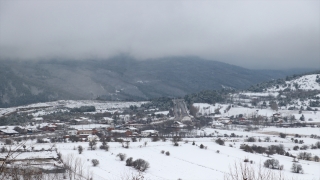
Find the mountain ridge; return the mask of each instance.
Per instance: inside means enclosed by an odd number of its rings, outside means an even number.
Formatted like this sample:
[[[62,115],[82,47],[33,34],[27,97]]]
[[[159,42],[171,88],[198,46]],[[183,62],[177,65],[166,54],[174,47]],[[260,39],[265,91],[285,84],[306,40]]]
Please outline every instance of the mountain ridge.
[[[282,78],[295,73],[288,71],[266,70],[252,70],[229,64],[217,61],[210,61],[195,57],[172,57],[162,58],[144,61],[139,61],[127,56],[118,56],[105,60],[85,60],[87,61],[65,60],[31,61],[0,61],[1,66],[0,71],[1,76],[0,95],[0,107],[4,107],[15,106],[38,102],[52,101],[56,100],[65,99],[77,100],[84,99],[121,100],[145,100],[162,96],[171,97],[181,97],[187,94],[210,89],[220,89],[224,86],[236,89],[244,89],[249,87],[254,84],[278,78]],[[293,72],[298,73],[303,70],[296,70]]]

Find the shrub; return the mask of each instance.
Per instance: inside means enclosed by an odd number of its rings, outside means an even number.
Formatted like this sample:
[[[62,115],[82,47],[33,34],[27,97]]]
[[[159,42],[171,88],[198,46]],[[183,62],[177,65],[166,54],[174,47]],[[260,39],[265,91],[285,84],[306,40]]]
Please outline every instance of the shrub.
[[[269,142],[271,140],[270,137],[266,137],[265,140],[265,142]]]
[[[250,159],[246,158],[245,157],[244,162],[249,162],[249,160]]]
[[[162,150],[161,153],[164,154],[165,152],[166,151]]]
[[[319,162],[319,156],[315,155],[314,157],[314,161],[317,162]]]
[[[256,142],[256,139],[253,137],[249,137],[247,140],[247,142]]]
[[[151,138],[152,142],[156,142],[160,140],[161,139],[157,136],[154,136]]]
[[[299,146],[295,146],[294,145],[293,150],[298,150],[299,148]]]
[[[133,137],[132,140],[132,142],[137,142],[137,138],[135,137]]]
[[[253,152],[252,148],[248,145],[242,145],[241,144],[240,149],[243,149],[245,152],[249,152],[253,153]]]
[[[320,141],[319,141],[315,143],[315,145],[319,150],[320,148]]]
[[[80,144],[78,147],[78,150],[79,154],[82,154],[83,150],[83,148]]]
[[[264,163],[264,167],[272,169],[278,169],[279,167],[279,161],[275,159],[267,159]]]
[[[39,138],[37,139],[37,143],[45,143],[45,141],[43,139]]]
[[[204,145],[202,143],[200,146],[200,149],[203,149],[204,147]]]
[[[219,140],[218,138],[215,142],[220,145],[224,145],[224,141],[219,138]]]
[[[293,163],[291,169],[292,172],[295,173],[303,173],[303,169],[301,165],[297,163]]]
[[[220,153],[220,151],[218,150],[215,152]]]
[[[107,151],[109,150],[109,145],[102,145],[101,144],[100,149],[103,149]]]
[[[306,150],[310,147],[308,145],[304,145],[300,147],[300,150]]]
[[[179,146],[178,142],[174,142],[174,146]]]
[[[174,136],[172,139],[173,142],[177,142],[182,141],[182,138],[179,136]]]
[[[132,164],[134,168],[138,170],[143,172],[149,168],[150,166],[148,162],[142,159],[138,159],[134,161],[133,162]]]
[[[93,166],[97,166],[99,164],[99,160],[95,159],[92,159],[92,162]]]
[[[169,156],[170,154],[169,150],[168,152],[167,150],[166,155]]]
[[[117,157],[121,158],[120,159],[120,161],[121,161],[125,160],[126,156],[126,154],[120,153],[116,155],[118,156]]]
[[[127,159],[126,162],[126,166],[132,166],[133,164],[133,158],[131,157]]]
[[[195,145],[195,141],[193,141],[192,145]]]
[[[287,137],[286,136],[286,134],[282,133],[280,133],[280,137],[283,138]]]
[[[12,140],[8,139],[5,139],[5,144],[7,145],[11,145],[12,144]]]
[[[0,150],[1,153],[7,152],[8,150],[6,147],[2,146]]]
[[[312,158],[311,153],[304,152],[300,152],[298,155],[299,160],[300,159],[307,160],[311,160],[311,156]]]

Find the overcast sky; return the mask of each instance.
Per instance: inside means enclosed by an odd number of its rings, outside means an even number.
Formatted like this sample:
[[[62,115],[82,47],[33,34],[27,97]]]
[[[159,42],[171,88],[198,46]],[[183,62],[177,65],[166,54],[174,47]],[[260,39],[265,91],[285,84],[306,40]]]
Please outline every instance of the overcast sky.
[[[215,60],[250,68],[271,68],[275,69],[304,67],[311,68],[320,68],[320,0],[308,1],[304,0],[296,1],[289,0],[261,1],[257,0],[247,1],[226,0],[222,1],[180,1],[176,0],[168,1],[141,1],[136,0],[126,1],[117,0],[113,1],[92,1],[67,0],[55,1],[51,0],[30,1],[0,0],[0,59],[47,59],[54,58],[77,59],[107,58],[122,53],[128,54],[140,60],[170,56],[198,56],[206,59]]]

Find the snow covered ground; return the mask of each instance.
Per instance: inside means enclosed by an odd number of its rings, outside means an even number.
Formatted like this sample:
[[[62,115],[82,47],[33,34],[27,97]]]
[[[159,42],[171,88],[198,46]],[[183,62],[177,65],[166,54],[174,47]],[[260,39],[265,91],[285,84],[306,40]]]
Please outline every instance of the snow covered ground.
[[[147,103],[146,101],[134,102],[127,102],[109,101],[105,101],[85,100],[61,100],[57,101],[41,103],[37,103],[24,106],[15,107],[7,108],[0,108],[0,117],[8,114],[12,112],[18,111],[18,109],[25,108],[41,108],[39,109],[23,110],[23,112],[28,112],[35,117],[37,117],[53,113],[53,112],[62,111],[66,111],[68,110],[62,108],[72,108],[84,106],[95,106],[97,112],[101,113],[118,111],[123,108],[127,108],[131,106],[135,106],[139,107],[143,104]]]
[[[297,145],[301,146],[301,144],[296,144],[291,141],[291,135],[281,139],[278,135],[268,134],[261,134],[264,132],[280,132],[304,134],[308,135],[313,134],[320,135],[319,128],[267,128],[253,132],[247,132],[239,130],[223,130],[208,128],[200,130],[196,134],[206,133],[208,135],[212,133],[216,135],[231,134],[242,135],[244,138],[225,138],[225,146],[221,146],[215,143],[216,137],[192,138],[183,140],[178,147],[172,145],[171,140],[165,141],[151,142],[151,138],[144,138],[139,142],[131,142],[128,149],[122,147],[120,143],[114,142],[109,142],[110,150],[106,151],[99,149],[90,151],[88,142],[68,143],[56,143],[55,146],[62,155],[64,159],[66,158],[81,159],[81,164],[91,172],[94,180],[120,179],[128,175],[139,173],[131,167],[125,166],[125,161],[120,161],[116,154],[121,153],[125,153],[127,158],[132,157],[134,160],[140,158],[150,162],[150,168],[143,173],[144,179],[159,180],[194,179],[216,179],[218,180],[223,179],[225,174],[229,172],[229,168],[233,166],[235,162],[242,162],[246,158],[253,161],[252,166],[256,169],[265,161],[270,158],[264,154],[248,153],[238,148],[244,143],[251,145],[254,144],[267,147],[266,146],[283,144],[286,151],[295,155],[301,152],[306,152],[320,156],[320,149],[313,149],[293,151],[293,146]],[[298,179],[319,180],[320,174],[320,162],[299,160],[304,170],[304,174],[295,174],[290,171],[293,158],[287,156],[277,155],[270,156],[280,161],[280,165],[284,165],[283,175],[288,179]],[[32,145],[35,150],[45,149],[49,149],[54,145],[50,143],[44,144],[35,144],[35,141],[28,141],[27,146]],[[267,136],[271,139],[270,142],[244,142],[246,136],[264,140]],[[307,146],[315,143],[320,140],[307,137],[302,138]],[[92,167],[91,159],[98,159],[100,163],[97,167]],[[84,147],[84,152],[80,155],[76,149],[80,145]],[[162,150],[171,152],[169,157],[161,153]],[[199,149],[200,143],[207,147],[206,149]],[[237,139],[239,142],[231,142],[232,139]],[[102,144],[98,141],[97,148]],[[279,173],[277,169],[272,172]],[[194,140],[196,145],[191,145]],[[184,142],[186,140],[190,141],[188,143]],[[143,145],[147,142],[146,146]]]
[[[299,119],[303,114],[305,118],[305,122],[312,123],[316,122],[320,123],[320,111],[304,111],[300,114],[299,115],[299,110],[288,110],[284,109],[284,110],[279,109],[278,111],[273,110],[269,108],[265,109],[256,108],[242,107],[231,107],[229,111],[225,111],[229,105],[227,104],[221,104],[217,103],[214,105],[209,104],[205,103],[194,103],[193,105],[198,108],[199,108],[199,112],[203,115],[208,115],[215,112],[215,109],[220,109],[221,116],[223,117],[228,116],[226,117],[235,116],[241,114],[245,117],[250,117],[254,115],[258,115],[266,117],[270,117],[271,116],[275,113],[280,113],[283,117],[287,116],[289,117],[293,115],[294,115],[296,119]],[[311,119],[310,121],[308,120]]]
[[[320,74],[313,74],[309,75],[305,75],[297,79],[291,80],[292,81],[288,81],[284,82],[287,84],[284,86],[279,86],[279,88],[276,87],[278,86],[274,86],[272,87],[267,89],[268,92],[272,92],[286,89],[287,88],[291,89],[292,90],[296,90],[296,87],[294,86],[298,86],[300,88],[298,89],[307,90],[320,90],[320,85],[317,81],[316,83],[317,76],[320,76]]]

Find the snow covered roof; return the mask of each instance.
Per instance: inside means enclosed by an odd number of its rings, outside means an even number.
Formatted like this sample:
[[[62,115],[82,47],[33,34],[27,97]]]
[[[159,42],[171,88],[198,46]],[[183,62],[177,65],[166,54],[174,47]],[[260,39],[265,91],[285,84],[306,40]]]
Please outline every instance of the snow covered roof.
[[[158,133],[158,131],[154,130],[143,130],[145,131],[141,131],[141,133]]]
[[[18,134],[18,132],[14,130],[10,129],[0,129],[0,131],[8,134]]]
[[[111,130],[112,133],[124,133],[128,131],[125,130]]]

